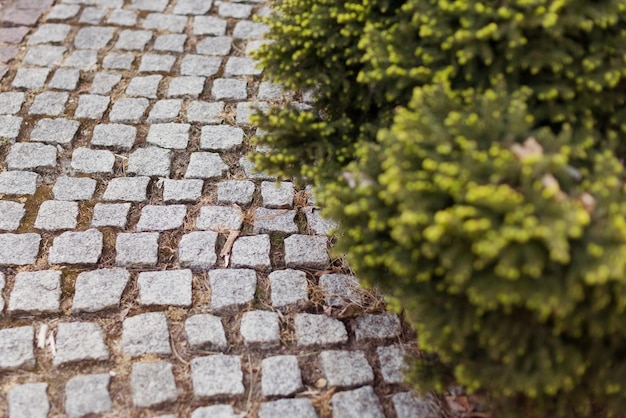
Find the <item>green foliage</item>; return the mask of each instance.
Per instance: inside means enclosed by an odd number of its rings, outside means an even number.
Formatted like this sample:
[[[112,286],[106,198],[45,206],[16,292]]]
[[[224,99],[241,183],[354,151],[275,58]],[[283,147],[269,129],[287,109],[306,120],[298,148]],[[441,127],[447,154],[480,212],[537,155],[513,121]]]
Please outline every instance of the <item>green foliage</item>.
[[[452,376],[472,391],[488,390],[496,406],[521,405],[525,408],[507,408],[506,416],[562,416],[617,415],[625,406],[626,364],[621,360],[626,353],[626,195],[623,160],[626,156],[626,2],[619,0],[521,0],[481,2],[434,0],[375,1],[371,0],[278,0],[269,22],[273,41],[257,54],[269,78],[296,92],[313,90],[316,101],[310,106],[278,104],[257,121],[266,134],[256,140],[272,151],[254,156],[260,169],[314,181],[326,212],[341,223],[337,245],[363,280],[386,290],[393,305],[404,310],[417,330],[421,349],[435,354]],[[414,381],[423,387],[443,383],[446,377],[429,369],[418,371]]]

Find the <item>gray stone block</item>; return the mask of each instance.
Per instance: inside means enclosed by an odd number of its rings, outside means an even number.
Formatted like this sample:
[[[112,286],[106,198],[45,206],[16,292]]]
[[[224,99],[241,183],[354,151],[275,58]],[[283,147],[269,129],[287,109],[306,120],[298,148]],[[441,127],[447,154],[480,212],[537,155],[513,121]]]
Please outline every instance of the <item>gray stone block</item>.
[[[20,368],[32,369],[35,365],[34,346],[34,331],[32,326],[22,326],[24,327],[8,328],[0,330],[0,370],[12,370]]]
[[[62,144],[69,144],[73,139],[80,125],[79,121],[70,120],[63,118],[50,119],[44,118],[37,122],[30,136],[31,141]]]
[[[342,392],[334,394],[331,401],[333,409],[333,418],[383,418],[385,417],[379,400],[371,386],[365,386],[360,388],[349,391]]]
[[[18,229],[21,221],[25,214],[24,204],[16,202],[10,201],[6,201],[0,200],[0,230],[11,231]]]
[[[113,37],[115,29],[111,27],[84,27],[79,30],[74,39],[74,46],[78,49],[103,49]]]
[[[127,171],[142,176],[148,176],[169,177],[172,155],[170,150],[157,147],[138,148],[129,155]]]
[[[221,204],[230,204],[247,205],[252,202],[255,186],[253,182],[249,181],[229,180],[217,183],[217,201]]]
[[[423,398],[416,395],[410,392],[404,392],[402,393],[398,393],[392,396],[392,403],[393,403],[397,418],[435,418],[441,416],[441,412],[436,410],[433,406],[433,401],[428,402],[428,395]]]
[[[54,75],[50,81],[48,85],[50,88],[70,91],[76,89],[80,78],[80,72],[78,69],[70,68],[61,68],[56,70]]]
[[[141,216],[137,225],[137,231],[162,231],[174,229],[181,227],[188,208],[184,205],[167,205],[163,206],[155,205],[147,205],[142,209]]]
[[[293,235],[285,239],[285,262],[287,267],[302,267],[320,269],[324,269],[329,265],[330,261],[327,251],[327,238],[321,236]]]
[[[134,145],[136,137],[136,128],[132,126],[120,124],[99,124],[94,127],[93,135],[91,141],[92,145],[117,148],[128,150]],[[111,114],[114,112],[119,101],[113,105],[113,110]],[[122,100],[146,100],[144,99],[119,99]]]
[[[158,241],[159,233],[154,233],[147,232],[143,233],[124,233],[118,234],[116,242],[116,265],[124,267],[144,267],[155,266],[158,261]]]
[[[265,418],[284,417],[288,416],[291,418],[317,418],[317,415],[313,406],[309,399],[301,398],[297,398],[295,399],[282,399],[271,402],[262,403],[259,410],[259,418]]]
[[[177,401],[178,395],[178,391],[172,370],[172,365],[167,362],[162,361],[154,363],[133,363],[130,381],[131,385],[133,404],[136,407],[153,407],[164,403]]]
[[[191,76],[202,76],[207,77],[212,76],[217,73],[221,65],[221,58],[213,57],[209,57],[201,55],[186,55],[183,59],[181,65],[181,74]]]
[[[168,327],[165,313],[161,312],[150,312],[141,314],[125,319],[123,323],[122,338],[122,349],[123,353],[131,356],[138,356],[149,353],[156,354],[170,354],[171,352]]]
[[[113,409],[113,405],[109,393],[109,386],[110,378],[109,374],[103,373],[104,374],[81,375],[71,378],[67,383],[65,387],[65,408],[68,418],[79,418],[87,415],[103,413]]]
[[[227,21],[213,16],[195,16],[193,20],[193,35],[199,35],[222,36],[226,33]]]
[[[219,396],[232,396],[243,395],[244,391],[243,380],[243,375],[240,356],[220,354],[194,358],[191,362],[191,373],[195,398],[203,398]]]
[[[247,236],[239,237],[235,242],[232,248],[231,266],[235,268],[246,267],[260,269],[266,269],[271,267],[270,254],[271,245],[269,235],[257,235],[253,236]]]
[[[279,232],[286,233],[298,233],[298,227],[295,222],[296,210],[273,209],[258,208],[254,210],[254,223],[253,232],[256,233]]]
[[[68,92],[43,92],[36,96],[30,107],[29,114],[32,115],[46,115],[55,116],[59,115],[64,111],[66,103],[69,97]]]
[[[166,202],[174,201],[179,202],[191,202],[200,198],[202,194],[203,180],[198,179],[186,180],[178,180],[164,179],[163,186],[163,200]]]
[[[360,304],[362,301],[362,296],[360,292],[360,287],[358,281],[354,276],[339,274],[325,274],[320,277],[319,284],[325,294],[325,301],[328,306],[342,305],[345,303],[353,303]]]
[[[83,10],[79,19],[79,23],[87,23],[95,25],[99,24],[106,15],[107,14],[107,10],[95,7],[88,7]]]
[[[41,45],[39,46],[30,47],[27,52],[22,61],[23,65],[29,65],[45,67],[51,67],[59,65],[63,61],[63,57],[68,48],[61,46]]]
[[[307,207],[303,210],[306,217],[309,228],[312,232],[318,235],[322,235],[327,236],[334,230],[339,226],[336,222],[325,218],[321,216],[320,211],[314,207]]]
[[[245,313],[242,318],[240,328],[240,332],[246,346],[250,347],[271,348],[280,345],[280,330],[278,314],[274,312],[264,311],[256,310],[258,311],[250,311]]]
[[[115,48],[125,50],[142,50],[146,47],[147,43],[151,40],[153,35],[152,31],[142,30],[122,30],[119,34],[118,39],[115,45]]]
[[[75,50],[67,57],[63,65],[66,67],[78,68],[86,71],[90,71],[95,69],[98,60],[98,56],[97,51],[93,50]]]
[[[306,279],[306,274],[302,271],[287,269],[272,272],[269,276],[271,292],[271,300],[272,306],[279,308],[296,304],[301,301],[308,301],[308,283]]]
[[[176,123],[160,123],[158,124],[151,124],[147,137],[147,142],[164,148],[175,149],[186,149],[189,140],[190,128],[190,124]]]
[[[170,71],[176,60],[176,57],[171,55],[147,53],[143,55],[141,59],[141,63],[139,67],[139,72],[166,72]]]
[[[102,61],[102,68],[114,70],[130,70],[132,67],[135,60],[135,55],[128,53],[112,52],[107,54]]]
[[[61,272],[56,270],[43,270],[45,271],[27,272],[21,272],[16,275],[13,289],[10,295],[8,307],[8,312],[50,313],[59,311],[61,292]]]
[[[21,92],[5,92],[0,94],[0,114],[5,115],[13,115],[19,112],[25,100],[25,93]]]
[[[273,83],[268,81],[264,81],[259,84],[258,94],[257,92],[257,98],[261,100],[279,100],[285,96],[285,92],[284,87],[279,84]]]
[[[34,225],[35,228],[39,229],[52,231],[75,228],[77,224],[78,210],[78,203],[65,201],[49,200],[41,203]]]
[[[9,418],[47,418],[50,407],[47,394],[48,383],[43,382],[37,383],[26,383],[13,386],[8,392],[7,397]]]
[[[52,7],[46,18],[49,20],[65,20],[73,17],[77,15],[80,10],[80,5],[70,4],[60,4]]]
[[[269,109],[268,103],[264,102],[244,102],[236,104],[236,125],[252,125],[252,116],[258,113],[265,114]]]
[[[187,122],[198,122],[210,124],[218,124],[222,122],[224,110],[224,102],[213,102],[191,101],[187,108]]]
[[[232,38],[227,36],[216,36],[212,37],[207,37],[199,41],[196,45],[196,51],[198,54],[209,55],[221,55],[219,56],[227,55],[230,53],[232,46]]]
[[[144,10],[159,12],[164,11],[168,4],[168,0],[132,0],[130,6],[131,9]]]
[[[31,195],[35,194],[39,175],[33,172],[15,171],[6,171],[4,172],[0,172],[0,194],[11,195]]]
[[[258,67],[258,62],[249,58],[239,57],[230,57],[227,62],[225,67],[224,76],[228,77],[239,76],[253,76],[262,74],[262,69]]]
[[[226,311],[246,305],[250,303],[254,300],[257,282],[256,274],[254,270],[244,269],[217,269],[209,271],[209,276],[211,291],[211,298],[210,305],[212,310],[219,311]]]
[[[7,233],[5,234],[0,234],[0,265],[25,265],[32,264],[36,261],[39,249],[41,238],[39,234],[32,233],[16,234]]]
[[[224,163],[219,154],[207,152],[195,152],[191,154],[189,163],[185,174],[185,178],[199,178],[206,179],[220,177],[230,168]]]
[[[25,88],[31,90],[38,90],[43,88],[47,78],[51,70],[47,68],[18,68],[14,79],[11,84],[13,88]]]
[[[135,26],[137,22],[137,13],[133,11],[120,9],[114,9],[107,20],[108,24],[120,26]]]
[[[319,315],[304,313],[295,315],[295,328],[297,343],[299,347],[318,346],[322,346],[336,344],[342,344],[347,342],[348,337],[346,329],[343,323],[336,319],[323,315]]]
[[[179,245],[179,262],[181,266],[202,269],[208,269],[214,266],[217,260],[216,251],[217,233],[212,231],[195,231],[184,235],[181,239]]]
[[[245,100],[247,97],[247,82],[243,80],[222,78],[213,80],[212,94],[215,100],[221,100],[227,99],[231,100]]]
[[[204,150],[229,150],[243,144],[244,134],[243,129],[226,125],[216,125],[212,126],[204,126],[201,131],[200,148]]]
[[[122,76],[118,73],[104,72],[99,72],[95,74],[90,91],[93,94],[109,94],[113,89],[121,80]]]
[[[65,232],[54,239],[48,258],[49,264],[96,264],[98,261],[102,252],[103,242],[103,235],[98,229],[90,229],[83,232]]]
[[[265,24],[256,22],[248,21],[239,21],[236,25],[233,32],[233,37],[243,39],[255,39],[262,38],[265,34],[269,32],[269,27]]]
[[[187,76],[182,77],[175,77],[170,79],[167,94],[168,97],[181,97],[186,96],[198,98],[204,89],[205,77]]]
[[[130,203],[110,204],[97,203],[94,208],[93,216],[91,226],[96,227],[110,227],[125,228],[127,223],[128,213],[130,209],[131,205]]]
[[[191,415],[191,418],[242,418],[242,414],[236,414],[232,406],[230,405],[214,405],[206,407],[201,407],[194,410]]]
[[[187,39],[187,35],[181,34],[169,34],[165,35],[161,35],[156,38],[154,45],[154,49],[159,51],[180,52],[184,52],[184,45]]]
[[[219,5],[218,11],[219,15],[223,17],[227,17],[239,19],[245,19],[249,17],[252,11],[252,5],[228,3],[224,2]]]
[[[79,97],[78,106],[75,112],[75,118],[96,119],[101,119],[105,111],[107,110],[110,100],[108,96],[104,96],[89,94],[91,95],[80,95]]]
[[[196,221],[196,229],[205,230],[212,230],[217,232],[240,229],[243,221],[243,212],[239,209],[235,207],[225,206],[205,206],[200,208],[200,214]]]
[[[248,160],[246,156],[240,158],[239,163],[243,169],[246,175],[250,179],[276,179],[275,176],[268,175],[267,173],[256,170],[254,163]]]
[[[161,81],[163,77],[160,75],[150,75],[148,76],[140,77],[136,77],[132,78],[125,91],[127,95],[131,96],[153,98],[157,98],[157,92]]]
[[[115,101],[109,114],[109,120],[114,123],[126,122],[131,123],[140,123],[145,111],[149,104],[148,100],[144,98],[120,98]]]
[[[133,201],[142,201],[147,199],[147,189],[150,179],[147,177],[122,177],[120,178],[113,178],[109,183],[103,195],[103,200],[114,201],[114,200]]]
[[[168,271],[148,272],[140,273],[138,277],[138,283],[140,304],[146,306],[182,306],[187,307],[191,306],[192,298],[192,274],[191,270],[166,270]]]
[[[96,312],[101,310],[119,307],[122,294],[127,285],[131,275],[125,269],[103,269],[80,273],[77,278],[75,285],[75,290],[72,307],[72,312],[76,313],[81,312]]]
[[[115,161],[115,157],[112,152],[105,150],[95,150],[84,147],[79,147],[73,151],[70,167],[80,173],[112,173]]]
[[[57,180],[52,190],[53,197],[58,200],[71,201],[90,200],[94,195],[97,182],[93,179],[85,177],[76,177],[62,176],[57,178]]]
[[[0,143],[7,143],[4,141],[14,139],[18,137],[21,126],[23,118],[9,115],[5,116],[0,116]]]
[[[178,99],[167,99],[165,100],[160,100],[155,103],[149,114],[147,121],[150,123],[159,123],[174,122],[177,118],[180,112],[182,105],[182,100]]]
[[[265,358],[262,362],[262,376],[261,383],[263,396],[289,396],[303,389],[303,385],[301,376],[301,372],[299,367],[297,357],[293,355],[281,355]],[[284,416],[280,414],[272,416]]]
[[[355,319],[355,335],[357,342],[362,341],[378,339],[395,338],[399,336],[401,332],[401,325],[398,316],[392,313],[383,313],[381,314],[365,314]]]
[[[199,349],[215,350],[222,351],[227,349],[227,342],[223,326],[220,318],[209,314],[199,314],[189,317],[185,322],[185,330],[189,344],[194,348]]]
[[[210,9],[212,5],[213,1],[211,0],[179,0],[174,8],[173,13],[177,14],[205,15]]]
[[[169,14],[155,13],[150,13],[145,17],[143,24],[143,29],[153,29],[171,32],[182,33],[187,25],[187,16],[178,16]]]
[[[290,182],[282,182],[278,183],[274,182],[264,181],[261,185],[261,193],[264,206],[270,208],[289,208],[293,207],[294,191],[294,185]]]
[[[56,340],[56,353],[53,360],[53,365],[57,366],[68,363],[90,360],[100,361],[109,359],[109,351],[104,340],[104,334],[100,326],[94,322],[70,322],[68,323],[59,323],[57,327]]]
[[[323,351],[319,356],[320,367],[330,386],[334,386],[343,388],[348,387],[353,387],[365,384],[372,383],[374,378],[374,373],[365,356],[364,352],[360,351],[346,351],[330,350],[328,351]]]
[[[401,345],[391,345],[393,346],[377,347],[377,352],[379,360],[381,372],[384,382],[391,384],[399,384],[404,382],[403,372],[407,370],[407,366],[404,360],[405,353]]]

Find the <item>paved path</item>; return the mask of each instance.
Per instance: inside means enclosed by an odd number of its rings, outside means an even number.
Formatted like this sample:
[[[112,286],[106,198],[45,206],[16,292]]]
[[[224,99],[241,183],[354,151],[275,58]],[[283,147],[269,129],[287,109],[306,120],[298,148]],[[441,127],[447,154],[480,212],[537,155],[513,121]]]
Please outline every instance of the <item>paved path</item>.
[[[258,47],[267,28],[251,18],[269,11],[263,0],[214,2],[207,0],[41,0],[21,0],[4,4],[0,12],[0,71],[2,75],[0,100],[0,416],[14,418],[102,416],[109,417],[384,417],[420,417],[424,405],[401,384],[402,355],[415,352],[410,333],[396,315],[385,312],[381,298],[360,288],[338,260],[329,258],[328,222],[321,219],[308,192],[253,172],[244,157],[255,129],[248,124],[250,102],[278,100],[282,93],[277,86],[260,82],[260,72],[246,54]]]

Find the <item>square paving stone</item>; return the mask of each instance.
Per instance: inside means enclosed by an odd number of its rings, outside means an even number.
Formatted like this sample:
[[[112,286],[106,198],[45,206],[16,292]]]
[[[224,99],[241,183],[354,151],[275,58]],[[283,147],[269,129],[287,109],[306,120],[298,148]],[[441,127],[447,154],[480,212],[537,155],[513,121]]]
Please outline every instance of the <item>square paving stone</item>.
[[[167,270],[169,271],[147,272],[139,273],[138,282],[140,304],[146,306],[154,305],[159,306],[182,306],[187,307],[191,306],[192,298],[192,274],[191,270]]]
[[[94,119],[101,119],[104,113],[107,109],[111,99],[107,96],[96,95],[92,94],[87,95],[79,95],[78,106],[75,112],[75,118]]]
[[[69,418],[79,418],[87,415],[103,413],[112,410],[113,406],[109,392],[110,375],[107,372],[102,374],[81,375],[71,378],[67,383],[65,387],[65,410]]]
[[[0,94],[0,114],[7,115],[13,115],[19,112],[24,102],[25,98],[25,93],[21,92],[5,92]]]
[[[54,230],[72,229],[76,227],[78,214],[78,203],[74,202],[53,200],[49,200],[41,203],[34,225],[34,227],[38,229],[56,231]]]
[[[148,100],[144,98],[120,98],[113,105],[110,113],[109,114],[109,120],[115,123],[119,122],[136,123],[140,123],[149,104]]]
[[[109,359],[109,351],[104,340],[104,334],[100,326],[93,322],[70,322],[68,323],[59,323],[57,327],[56,340],[56,353],[53,360],[53,365],[57,366],[68,363],[90,360],[100,361]]]
[[[191,154],[189,163],[185,174],[185,178],[202,178],[206,179],[211,178],[221,177],[225,171],[229,169],[228,165],[225,164],[219,154],[207,152],[195,152]]]
[[[196,122],[214,124],[221,123],[223,119],[224,107],[224,102],[215,102],[193,101],[189,103],[187,110],[187,122]]]
[[[43,92],[36,96],[29,110],[29,114],[34,115],[45,115],[56,116],[60,114],[64,111],[66,103],[69,97],[68,92]]]
[[[428,395],[423,398],[416,395],[410,392],[404,392],[402,393],[398,393],[392,396],[392,403],[393,403],[397,418],[432,418],[440,416],[440,411],[435,410],[433,406],[433,399],[430,400]]]
[[[172,364],[162,361],[154,363],[133,363],[132,368],[130,381],[131,385],[133,404],[136,407],[152,407],[163,403],[176,401],[178,397],[178,391],[172,370]]]
[[[213,267],[217,260],[216,251],[217,233],[212,231],[196,231],[183,235],[179,244],[179,262],[181,266],[193,268],[206,269]]]
[[[206,14],[210,9],[212,5],[212,0],[178,0],[173,11],[176,14],[181,14],[202,15]]]
[[[84,147],[79,147],[73,151],[70,167],[80,173],[112,173],[115,160],[115,156],[111,151],[103,150],[95,150]]]
[[[36,261],[40,246],[41,236],[35,233],[17,234],[5,233],[7,234],[0,234],[0,265],[25,265],[32,264]]]
[[[126,89],[126,94],[130,96],[153,98],[157,98],[157,93],[159,85],[163,77],[160,75],[149,75],[151,76],[137,77],[132,78]]]
[[[172,155],[170,150],[157,147],[148,147],[146,148],[140,148],[131,153],[129,156],[127,169],[129,173],[133,173],[142,176],[148,176],[169,177]]]
[[[360,388],[349,391],[342,392],[334,394],[331,401],[333,409],[333,418],[383,418],[385,417],[379,400],[371,386],[365,386]]]
[[[163,184],[164,188],[163,193],[163,200],[167,202],[171,201],[186,202],[191,202],[201,198],[204,181],[199,179],[185,180],[177,180],[165,179]]]
[[[84,27],[79,30],[74,39],[74,46],[79,49],[103,49],[113,37],[115,29],[111,27]]]
[[[275,347],[280,345],[280,330],[278,314],[274,312],[262,311],[250,311],[245,313],[242,318],[240,328],[240,332],[246,346],[252,347],[267,348]]]
[[[108,24],[120,26],[135,26],[137,22],[137,13],[129,10],[115,9],[111,13],[107,21]]]
[[[115,48],[125,50],[143,50],[152,37],[153,36],[152,31],[142,30],[122,30],[119,34],[118,39],[115,45]]]
[[[326,304],[329,306],[342,305],[346,302],[360,304],[362,301],[362,296],[360,292],[360,287],[358,281],[354,276],[339,274],[325,274],[320,277],[319,284],[324,291]]]
[[[99,203],[95,205],[93,215],[91,226],[96,227],[110,227],[125,228],[127,223],[128,213],[130,209],[131,205],[130,203],[108,204]]]
[[[342,344],[347,342],[348,337],[346,329],[343,323],[336,319],[323,315],[319,315],[304,313],[295,315],[295,328],[297,343],[298,347],[317,346],[322,346],[336,344]]]
[[[79,23],[87,23],[96,25],[100,23],[105,16],[106,16],[107,12],[106,10],[95,7],[88,7],[83,10],[79,19]]]
[[[49,264],[96,264],[102,252],[103,242],[103,235],[98,229],[90,229],[83,232],[65,232],[54,239],[48,258]]]
[[[4,172],[0,172],[0,194],[11,195],[31,195],[35,194],[39,176],[37,173],[26,171],[6,171]]]
[[[225,68],[224,75],[227,77],[235,76],[258,75],[262,74],[262,69],[258,67],[258,62],[254,60],[248,58],[240,57],[230,57],[227,62]]]
[[[16,202],[0,200],[0,230],[11,231],[18,229],[21,221],[25,213],[24,204]]]
[[[52,7],[46,18],[48,20],[52,20],[56,19],[63,20],[71,18],[77,15],[80,10],[80,6],[72,4],[60,4]]]
[[[156,38],[154,46],[155,50],[163,51],[178,52],[184,52],[184,45],[187,39],[187,35],[181,34],[168,34],[166,35],[161,35]]]
[[[239,208],[227,206],[203,206],[200,210],[200,214],[196,221],[196,229],[205,230],[221,231],[236,230],[240,230],[243,220],[243,212]]]
[[[150,179],[147,177],[124,177],[120,178],[113,178],[109,183],[103,195],[103,200],[113,201],[117,200],[128,201],[135,201],[139,202],[147,199],[147,189]]]
[[[73,90],[77,88],[78,82],[80,78],[80,72],[78,69],[70,68],[61,68],[56,70],[54,75],[50,81],[48,86],[53,89],[68,90]]]
[[[32,326],[22,326],[24,327],[10,328],[0,330],[0,370],[12,370],[20,368],[32,369],[35,365],[34,346],[34,331]]]
[[[10,418],[47,418],[50,407],[47,394],[48,383],[43,382],[37,383],[28,383],[13,386],[8,392],[7,397]]]
[[[53,24],[49,23],[39,25],[37,29],[30,37],[27,44],[30,45],[45,43],[62,43],[67,37],[71,29],[71,26],[66,24]]]
[[[289,396],[303,389],[303,385],[301,376],[301,372],[299,367],[297,357],[293,355],[281,355],[265,358],[262,362],[262,378],[261,383],[263,396]],[[273,416],[283,416],[279,414]]]
[[[24,311],[25,312],[35,313],[58,312],[60,307],[61,287],[61,272],[56,270],[44,270],[46,271],[26,272],[18,273],[15,277],[14,285],[9,299],[8,312]]]
[[[249,17],[252,11],[252,5],[239,4],[229,3],[221,3],[219,6],[218,12],[220,16],[241,19],[245,19]]]
[[[55,146],[36,143],[19,142],[12,145],[6,158],[7,167],[11,170],[18,169],[32,169],[42,167],[55,167],[57,158],[57,150]]]
[[[319,236],[300,235],[294,234],[284,240],[285,250],[285,262],[287,267],[301,267],[323,269],[329,265],[330,261],[327,251],[327,237]]]
[[[141,59],[141,63],[139,67],[139,72],[166,72],[170,71],[176,61],[176,57],[171,55],[161,54],[156,54],[148,53],[143,55]]]
[[[227,21],[213,16],[195,16],[193,20],[193,35],[204,35],[221,36],[225,34],[227,26]]]
[[[113,89],[121,80],[122,76],[118,73],[104,72],[99,72],[95,74],[90,91],[93,94],[109,94]]]
[[[243,39],[255,39],[262,38],[265,34],[269,32],[269,27],[265,24],[256,22],[248,21],[239,21],[236,25],[233,32],[233,37]]]
[[[182,105],[182,100],[178,99],[167,99],[165,100],[160,100],[156,102],[151,110],[147,119],[149,123],[157,123],[174,122],[177,118],[180,112]]]
[[[227,349],[227,342],[223,326],[220,318],[209,314],[199,314],[189,317],[185,322],[185,330],[189,344],[194,348],[200,348],[210,350],[216,350],[221,351]]]
[[[247,97],[247,82],[243,80],[220,78],[213,81],[212,94],[215,100],[221,100],[226,99],[235,100],[245,100]]]
[[[254,163],[248,160],[246,156],[240,158],[239,163],[243,169],[246,175],[250,179],[276,179],[276,177],[268,174],[264,172],[260,172],[256,170]]]
[[[201,131],[200,148],[204,150],[229,150],[243,144],[244,132],[241,128],[224,125],[217,125],[213,126],[204,126]]]
[[[153,205],[147,205],[142,209],[141,216],[137,225],[137,231],[162,231],[175,229],[182,226],[187,210],[186,205],[167,205],[163,206]]]
[[[182,77],[175,77],[170,79],[167,94],[168,97],[180,97],[187,96],[197,98],[203,92],[205,81],[205,77],[185,76]]]
[[[230,204],[247,205],[252,202],[255,186],[253,182],[245,180],[244,181],[234,180],[228,180],[217,183],[217,201],[221,204]]]
[[[15,116],[7,115],[5,116],[0,116],[0,143],[4,143],[8,139],[15,139],[19,134],[20,129],[23,118]]]
[[[254,211],[254,223],[253,232],[256,233],[279,232],[286,233],[298,233],[298,227],[295,222],[296,212],[295,210],[274,209],[256,208]]]
[[[270,254],[271,245],[269,235],[257,235],[253,236],[247,236],[239,237],[235,242],[232,248],[232,252],[231,263],[233,268],[243,267],[247,267],[259,269],[265,269],[271,267]]]
[[[113,269],[103,269],[80,273],[77,278],[75,285],[75,290],[72,307],[72,312],[96,312],[101,310],[119,307],[122,294],[127,285],[131,275],[126,270],[115,268]]]
[[[271,300],[272,306],[279,308],[295,304],[301,301],[308,301],[308,284],[305,272],[291,269],[273,271],[269,276],[271,292]]]
[[[221,64],[221,58],[215,57],[209,57],[201,55],[186,55],[181,62],[181,74],[189,76],[200,76],[209,77],[214,75],[219,71]]]
[[[374,382],[374,373],[365,356],[364,352],[360,351],[346,351],[331,350],[324,351],[319,355],[320,367],[330,386],[343,387],[352,387]]]
[[[124,320],[122,334],[122,349],[123,353],[131,356],[138,356],[149,353],[158,354],[170,354],[171,352],[168,327],[165,313],[161,312],[151,312],[137,315]]]
[[[164,148],[175,149],[186,149],[189,139],[190,125],[181,123],[163,123],[159,124],[151,124],[147,137],[147,142]]]
[[[131,9],[144,10],[160,12],[164,11],[168,4],[168,0],[132,0],[130,6]]]
[[[279,84],[274,83],[266,81],[260,83],[258,91],[257,98],[261,100],[277,100],[282,98],[285,94],[284,87]]]
[[[39,46],[30,47],[27,52],[22,61],[24,65],[31,65],[45,67],[50,67],[59,65],[63,61],[63,57],[68,48],[61,46],[41,45]]]
[[[210,303],[211,309],[216,311],[223,310],[229,310],[243,306],[251,303],[254,299],[257,283],[256,271],[248,269],[217,269],[209,271],[209,278],[211,290],[211,299]]]
[[[258,113],[262,114],[266,114],[269,109],[268,103],[264,102],[242,102],[236,104],[236,125],[252,125],[252,116]]]
[[[182,33],[187,25],[187,16],[180,16],[158,13],[150,13],[145,17],[143,24],[143,29],[154,29],[172,32]]]
[[[282,399],[271,402],[261,403],[258,418],[265,418],[284,417],[288,416],[291,418],[317,418],[318,416],[310,400],[302,398],[298,398],[294,399]]]
[[[159,233],[143,232],[145,233],[122,233],[117,236],[116,245],[116,265],[124,267],[144,267],[155,266],[158,261],[158,241]]]
[[[63,64],[66,67],[76,68],[81,69],[86,71],[90,71],[95,69],[98,59],[97,51],[91,50],[85,49],[87,50],[75,50],[68,56]]]
[[[31,90],[37,90],[42,89],[51,70],[47,68],[18,68],[14,79],[12,82],[12,87],[17,88],[25,88]]]
[[[392,313],[384,313],[382,314],[365,314],[355,319],[355,336],[357,341],[362,341],[378,339],[395,338],[399,336],[401,332],[401,325],[398,316]]]
[[[197,408],[191,413],[191,418],[241,418],[242,414],[236,414],[232,406],[230,405],[214,405],[210,406]]]
[[[318,209],[314,207],[306,207],[304,211],[309,229],[314,233],[318,235],[323,235],[327,236],[339,226],[337,222],[323,217]]]
[[[94,127],[93,136],[91,140],[91,145],[119,148],[127,150],[134,145],[136,137],[137,131],[134,126],[119,124],[99,124]],[[119,101],[112,107],[115,111],[115,107]],[[134,99],[125,99],[129,101]]]
[[[377,352],[383,380],[387,383],[394,384],[399,384],[404,382],[404,378],[403,374],[407,369],[407,365],[404,360],[406,354],[405,353],[401,345],[391,345],[393,346],[381,347],[377,347]]]
[[[225,36],[209,36],[197,42],[196,47],[196,51],[198,54],[209,55],[218,55],[220,56],[227,55],[230,53],[232,46],[232,38]]]
[[[293,207],[294,191],[294,185],[290,182],[280,182],[280,183],[264,181],[261,185],[261,192],[264,206],[270,208],[289,208]]]
[[[50,119],[44,118],[37,122],[30,136],[31,141],[45,142],[49,143],[68,144],[72,141],[80,125],[79,121],[70,120],[63,118]]]
[[[191,362],[191,371],[194,394],[196,398],[203,398],[219,396],[230,396],[243,395],[244,391],[243,378],[243,373],[241,367],[241,358],[237,355],[227,355],[219,354],[208,356],[194,358]]]
[[[93,196],[96,186],[96,180],[85,177],[75,177],[63,176],[58,178],[52,190],[52,193],[55,199],[69,201],[86,200],[90,200]]]

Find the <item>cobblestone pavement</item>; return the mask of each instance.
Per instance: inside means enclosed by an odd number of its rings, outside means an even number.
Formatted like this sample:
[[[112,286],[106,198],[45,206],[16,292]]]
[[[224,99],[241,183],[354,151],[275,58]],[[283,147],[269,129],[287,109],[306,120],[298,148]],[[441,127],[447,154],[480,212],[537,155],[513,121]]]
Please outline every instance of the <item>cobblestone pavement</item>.
[[[248,53],[258,47],[267,28],[252,18],[269,12],[264,0],[220,2],[201,0],[24,0],[4,4],[0,14],[0,74],[0,417],[256,417],[426,417],[428,403],[402,386],[403,355],[416,353],[411,334],[397,316],[386,312],[379,296],[361,289],[340,261],[329,257],[328,222],[320,217],[308,192],[253,171],[245,158],[254,129],[249,125],[250,103],[278,100],[283,94],[278,86],[263,82]]]

